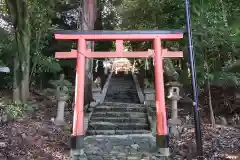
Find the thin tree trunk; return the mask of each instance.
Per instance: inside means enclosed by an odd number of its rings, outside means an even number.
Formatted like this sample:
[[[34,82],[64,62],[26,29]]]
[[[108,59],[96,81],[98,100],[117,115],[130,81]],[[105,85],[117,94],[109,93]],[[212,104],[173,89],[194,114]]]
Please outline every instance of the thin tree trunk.
[[[225,9],[223,0],[220,0],[222,12],[222,15],[225,27],[228,27],[227,15],[227,11]]]
[[[216,126],[215,118],[213,109],[212,105],[212,101],[211,88],[210,83],[208,78],[207,82],[208,90],[208,100],[210,111],[210,116],[212,127],[215,128]]]

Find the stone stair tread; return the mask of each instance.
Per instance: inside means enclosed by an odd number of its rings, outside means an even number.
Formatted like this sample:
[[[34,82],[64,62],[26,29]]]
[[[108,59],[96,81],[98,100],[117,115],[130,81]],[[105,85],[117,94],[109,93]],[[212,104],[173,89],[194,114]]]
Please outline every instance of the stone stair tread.
[[[121,106],[107,105],[102,105],[95,108],[101,108],[105,109],[106,107],[106,109],[111,108],[131,108],[129,109],[135,108],[133,109],[138,108],[142,109],[146,107],[138,106],[130,106],[124,105],[126,106]]]
[[[102,116],[104,117],[91,117],[91,120],[95,120],[96,119],[97,120],[101,119],[105,120],[103,119],[110,120],[116,120],[114,119],[123,120],[144,120],[147,118],[145,117],[138,117],[134,118],[130,117],[131,118],[125,117],[106,117]]]
[[[136,130],[147,130],[149,129],[149,125],[147,124],[127,124],[129,123],[123,124],[123,123],[116,125],[108,123],[110,124],[108,124],[104,123],[106,124],[100,124],[102,123],[97,124],[97,123],[94,124],[90,123],[89,125],[89,129],[100,130],[98,129],[105,130],[129,130],[127,129]]]
[[[91,117],[91,122],[95,122],[93,121],[100,122],[111,122],[126,123],[130,123],[128,122],[134,123],[138,122],[145,123],[147,122],[147,118],[126,118],[120,117],[122,118],[112,117],[93,117],[92,119]]]
[[[112,111],[110,112],[95,112],[92,114],[106,114],[107,113],[114,114],[118,115],[116,114],[144,114],[144,115],[147,113],[143,112],[138,113],[140,112],[119,112],[115,111],[117,112]]]
[[[96,132],[98,135],[117,135],[132,134],[144,134],[151,133],[151,131],[149,130],[94,130],[90,129],[86,132],[89,132],[87,133],[91,135],[94,134],[94,136]]]
[[[93,122],[91,120],[89,124],[92,125],[108,125],[121,126],[134,125],[138,126],[136,125],[149,125],[146,123],[120,123],[106,122],[101,121],[97,122]]]
[[[145,107],[145,105],[144,104],[132,103],[117,102],[105,102],[101,105],[106,106],[126,106],[141,107]]]
[[[127,117],[137,118],[141,118],[146,117],[146,113],[138,112],[93,112],[92,115],[92,117],[98,116],[115,117],[124,117],[129,118]]]
[[[147,110],[146,108],[142,107],[110,107],[106,106],[102,107],[103,106],[99,106],[95,108],[94,107],[94,112],[104,112],[108,111],[117,112],[146,112]]]

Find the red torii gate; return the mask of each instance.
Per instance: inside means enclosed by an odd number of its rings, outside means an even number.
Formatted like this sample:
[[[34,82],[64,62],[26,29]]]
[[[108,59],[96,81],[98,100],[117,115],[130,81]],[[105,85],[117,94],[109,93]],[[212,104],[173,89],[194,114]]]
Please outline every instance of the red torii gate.
[[[85,57],[92,58],[144,58],[153,56],[151,52],[146,51],[138,52],[125,52],[123,43],[124,41],[149,40],[153,41],[153,46],[155,65],[155,79],[156,101],[156,109],[157,127],[156,144],[159,149],[168,149],[169,141],[167,123],[164,89],[163,70],[163,58],[166,57],[174,58],[175,57],[183,57],[183,52],[173,52],[166,49],[162,49],[161,40],[170,40],[179,39],[183,38],[183,30],[143,30],[121,31],[71,31],[61,30],[55,32],[55,38],[63,40],[78,40],[78,50],[71,50],[71,52],[56,52],[56,59],[67,58],[76,58],[77,60],[76,72],[75,97],[75,103],[73,123],[73,136],[71,140],[72,142],[72,149],[81,149],[83,144],[79,144],[84,137],[84,84],[85,62]],[[86,48],[86,41],[99,41],[104,40],[116,41],[116,52],[94,52]]]

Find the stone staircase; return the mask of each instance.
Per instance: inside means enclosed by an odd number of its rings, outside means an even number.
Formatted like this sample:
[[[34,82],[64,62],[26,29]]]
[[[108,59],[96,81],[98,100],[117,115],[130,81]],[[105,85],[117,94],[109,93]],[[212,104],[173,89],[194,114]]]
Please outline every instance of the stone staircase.
[[[121,102],[128,103],[140,103],[136,88],[135,84],[133,80],[132,74],[122,75],[117,75],[113,74],[109,84],[105,99],[105,102],[118,102],[123,103]]]
[[[87,133],[87,135],[115,135],[136,134],[146,134],[151,132],[150,129],[148,122],[147,115],[147,110],[145,106],[140,104],[126,103],[105,102],[105,103],[95,108],[94,109],[92,113],[91,118],[89,122]]]
[[[132,75],[121,75],[123,74],[115,75],[113,74],[109,84],[104,103],[100,105],[94,107],[90,114],[90,118],[87,127],[86,136],[84,139],[84,150],[81,150],[81,153],[75,154],[85,157],[83,158],[81,157],[77,159],[86,160],[126,160],[155,159],[159,159],[154,151],[155,151],[156,147],[156,142],[155,138],[152,134],[150,128],[147,112],[146,106],[142,104],[137,104],[140,102],[138,96],[135,84]]]

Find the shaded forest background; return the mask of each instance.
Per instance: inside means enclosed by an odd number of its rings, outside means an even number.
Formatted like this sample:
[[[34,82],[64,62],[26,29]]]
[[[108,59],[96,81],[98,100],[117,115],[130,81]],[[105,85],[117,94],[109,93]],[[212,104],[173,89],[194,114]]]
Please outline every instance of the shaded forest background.
[[[76,47],[75,42],[62,42],[54,40],[53,33],[55,29],[78,29],[82,21],[80,12],[82,1],[76,0],[43,0],[39,1],[35,0],[2,0],[0,8],[0,66],[8,66],[11,70],[10,74],[0,73],[0,87],[3,94],[12,92],[12,105],[15,113],[14,106],[19,106],[27,104],[31,92],[40,92],[49,87],[49,80],[57,80],[62,72],[66,75],[66,79],[74,85],[75,69],[75,60],[63,60],[59,61],[54,58],[55,51],[66,51]],[[215,113],[226,112],[230,114],[239,112],[239,105],[237,104],[238,92],[238,86],[240,82],[240,18],[240,5],[237,1],[231,0],[191,0],[192,24],[196,65],[198,87],[201,100],[201,106],[208,108],[210,102],[213,106]],[[162,29],[185,29],[185,13],[183,1],[167,0],[97,0],[96,19],[93,29],[101,30],[126,29],[152,29],[155,27]],[[177,60],[170,60],[179,75],[176,80],[183,84],[183,91],[191,95],[191,76],[189,73],[189,68],[186,38],[177,42],[164,42],[163,45],[173,50],[181,48],[184,52],[184,58]],[[94,49],[105,51],[110,50],[114,47],[114,43],[94,43]],[[147,48],[145,44],[128,44],[132,49]],[[153,74],[149,70],[144,70],[148,78],[152,80]],[[92,73],[96,60],[89,62]],[[85,103],[92,101],[91,96],[85,96]],[[140,64],[139,67],[142,68],[147,61],[139,60]],[[102,75],[101,68],[97,73],[93,73],[94,77]]]

